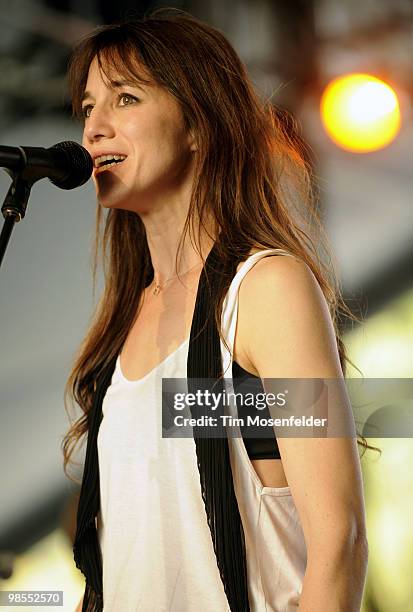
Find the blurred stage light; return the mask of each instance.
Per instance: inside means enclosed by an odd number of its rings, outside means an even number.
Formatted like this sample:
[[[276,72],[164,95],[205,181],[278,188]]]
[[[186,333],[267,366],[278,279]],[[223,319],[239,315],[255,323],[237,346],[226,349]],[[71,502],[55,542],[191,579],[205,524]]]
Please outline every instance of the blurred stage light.
[[[373,76],[366,74],[346,74],[331,81],[324,91],[321,99],[320,108],[322,123],[329,137],[340,147],[348,151],[359,153],[365,153],[374,151],[384,148],[394,140],[400,130],[401,120],[399,101],[395,92],[388,84]]]

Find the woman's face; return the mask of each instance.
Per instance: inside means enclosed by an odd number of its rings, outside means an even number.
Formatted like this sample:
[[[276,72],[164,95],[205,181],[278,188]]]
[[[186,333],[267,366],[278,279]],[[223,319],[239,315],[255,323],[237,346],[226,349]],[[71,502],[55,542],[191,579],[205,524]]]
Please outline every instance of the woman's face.
[[[124,78],[116,73],[110,72],[111,82],[100,72],[96,57],[90,65],[84,99],[82,105],[85,120],[82,144],[91,155],[94,161],[93,179],[100,204],[106,207],[145,212],[173,201],[192,179],[190,171],[193,153],[196,149],[191,135],[187,130],[179,104],[166,90],[154,84],[125,83]],[[109,166],[96,166],[103,161],[98,158],[104,155],[119,156],[126,158]]]

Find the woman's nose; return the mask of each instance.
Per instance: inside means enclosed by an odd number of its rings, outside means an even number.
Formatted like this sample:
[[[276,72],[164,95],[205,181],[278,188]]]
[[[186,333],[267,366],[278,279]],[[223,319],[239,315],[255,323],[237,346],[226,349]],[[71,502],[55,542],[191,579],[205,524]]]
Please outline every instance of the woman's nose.
[[[110,113],[103,109],[98,109],[94,107],[85,122],[84,133],[84,139],[91,143],[95,142],[102,138],[109,138],[113,137],[115,132],[113,123],[111,120]]]

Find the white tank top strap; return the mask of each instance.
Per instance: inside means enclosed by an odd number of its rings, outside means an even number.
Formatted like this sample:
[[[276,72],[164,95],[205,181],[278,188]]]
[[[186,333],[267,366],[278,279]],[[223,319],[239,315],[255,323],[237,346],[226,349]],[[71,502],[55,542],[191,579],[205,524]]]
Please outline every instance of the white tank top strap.
[[[296,256],[283,249],[276,248],[272,249],[266,249],[255,253],[248,257],[242,265],[234,277],[227,292],[225,299],[223,303],[221,321],[221,329],[229,349],[228,351],[221,339],[221,350],[223,370],[225,377],[232,377],[231,373],[233,357],[233,349],[234,345],[237,320],[238,302],[238,293],[241,282],[250,269],[262,258],[271,255],[287,255],[292,257]]]

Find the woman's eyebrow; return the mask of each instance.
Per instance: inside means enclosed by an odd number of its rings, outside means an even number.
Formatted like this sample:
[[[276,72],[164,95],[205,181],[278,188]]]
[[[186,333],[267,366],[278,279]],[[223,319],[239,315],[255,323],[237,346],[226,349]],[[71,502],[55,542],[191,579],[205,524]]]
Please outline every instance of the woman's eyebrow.
[[[110,83],[114,88],[119,88],[124,86],[128,86],[137,88],[141,88],[138,82],[137,81],[125,80],[111,80]]]
[[[113,80],[109,82],[111,83],[110,84],[114,89],[118,89],[122,87],[127,86],[135,88],[140,89],[144,91],[143,87],[139,85],[137,81],[125,80]],[[85,91],[82,97],[81,102],[88,98],[93,98],[93,96],[91,92],[87,91]]]

